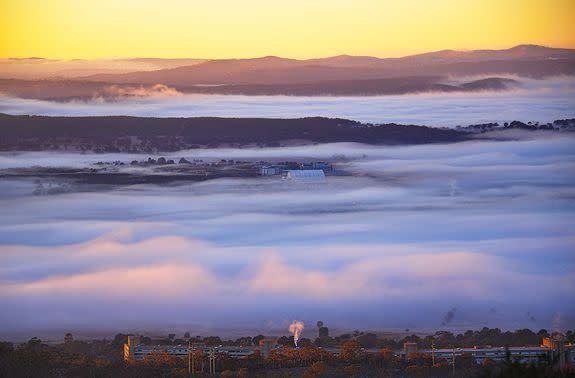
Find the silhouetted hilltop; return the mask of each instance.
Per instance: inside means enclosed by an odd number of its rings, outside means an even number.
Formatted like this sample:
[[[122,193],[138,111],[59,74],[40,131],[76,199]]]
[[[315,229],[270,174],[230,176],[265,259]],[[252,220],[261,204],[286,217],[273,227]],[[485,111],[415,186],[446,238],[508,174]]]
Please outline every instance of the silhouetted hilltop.
[[[412,125],[386,124],[372,125],[344,119],[334,118],[314,117],[291,119],[237,118],[198,117],[194,118],[158,118],[121,116],[81,117],[14,116],[0,113],[0,150],[76,150],[100,152],[156,152],[208,147],[213,148],[225,146],[240,147],[244,146],[275,147],[313,143],[353,142],[378,145],[400,145],[459,142],[475,138],[474,134],[486,134],[481,138],[491,138],[489,132],[514,129],[528,131],[544,130],[549,131],[575,131],[575,119],[567,119],[546,123],[514,121],[502,124],[492,123],[473,125],[451,129]]]
[[[341,55],[332,57],[302,60],[268,56],[250,59],[160,59],[146,58],[88,61],[27,60],[0,59],[0,92],[13,97],[53,100],[86,99],[97,97],[108,98],[139,95],[150,92],[149,87],[164,85],[183,93],[314,96],[327,95],[355,96],[458,91],[505,90],[518,84],[502,77],[512,75],[520,77],[539,78],[561,75],[575,75],[575,49],[551,48],[533,45],[521,45],[509,49],[461,51],[445,50],[396,58]],[[479,75],[483,80],[468,79]]]
[[[242,146],[246,145],[277,146],[297,142],[302,143],[356,142],[372,144],[416,144],[463,141],[471,134],[460,131],[409,125],[386,124],[374,126],[348,120],[316,117],[295,119],[221,118],[202,117],[198,118],[148,118],[119,116],[105,117],[57,117],[0,115],[0,150],[37,150],[66,149],[102,152],[106,151],[131,152],[172,151],[189,148],[216,147],[223,145]]]
[[[355,80],[378,79],[401,76],[438,75],[484,75],[511,74],[529,77],[541,77],[564,74],[575,74],[575,50],[554,48],[532,45],[521,45],[509,49],[501,50],[485,50],[461,51],[445,50],[397,58],[356,57],[344,55],[334,57],[304,60],[269,57],[249,59],[231,59],[211,60],[191,66],[185,66],[148,72],[136,72],[120,74],[94,75],[80,79],[85,80],[114,83],[179,85],[216,84],[238,85],[251,84],[280,84],[312,82],[331,80]]]

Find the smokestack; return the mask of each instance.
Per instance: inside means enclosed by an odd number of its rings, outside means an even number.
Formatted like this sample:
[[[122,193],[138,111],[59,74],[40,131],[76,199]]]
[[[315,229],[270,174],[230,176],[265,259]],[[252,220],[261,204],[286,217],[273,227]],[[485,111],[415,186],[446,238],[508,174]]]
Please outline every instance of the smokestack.
[[[289,332],[293,333],[295,347],[299,346],[298,345],[299,336],[303,330],[304,328],[304,323],[301,321],[295,320],[290,324],[289,328]]]

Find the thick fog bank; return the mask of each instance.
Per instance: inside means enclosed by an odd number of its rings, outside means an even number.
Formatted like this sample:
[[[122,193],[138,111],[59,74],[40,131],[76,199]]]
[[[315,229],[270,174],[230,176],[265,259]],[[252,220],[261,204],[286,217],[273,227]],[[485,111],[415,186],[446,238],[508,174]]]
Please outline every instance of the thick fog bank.
[[[562,133],[549,138],[402,147],[378,147],[355,144],[342,144],[273,149],[197,150],[174,153],[175,157],[267,159],[273,158],[340,159],[337,167],[354,174],[346,177],[328,177],[325,183],[311,184],[290,183],[278,178],[225,179],[164,186],[135,184],[101,192],[74,190],[58,195],[34,195],[35,179],[0,179],[0,273],[0,332],[25,333],[35,329],[80,329],[107,328],[117,330],[180,327],[208,330],[238,327],[274,331],[296,317],[312,324],[320,318],[332,327],[386,329],[439,329],[447,310],[457,308],[456,315],[446,328],[461,329],[488,326],[505,328],[564,329],[575,326],[575,232],[575,138]],[[87,166],[97,160],[132,159],[130,155],[94,155],[38,153],[0,155],[0,168],[33,166]]]
[[[558,119],[575,118],[575,77],[558,77],[544,80],[521,79],[521,87],[515,90],[500,92],[491,92],[439,94],[428,93],[407,95],[364,97],[311,97],[198,95],[159,96],[125,99],[109,102],[99,99],[87,101],[54,102],[0,97],[0,112],[18,115],[25,114],[59,116],[87,116],[126,115],[152,117],[193,117],[204,116],[272,118],[294,118],[312,116],[338,117],[373,123],[388,123],[417,124],[435,126],[452,126],[492,122],[504,122],[514,120],[548,122]]]

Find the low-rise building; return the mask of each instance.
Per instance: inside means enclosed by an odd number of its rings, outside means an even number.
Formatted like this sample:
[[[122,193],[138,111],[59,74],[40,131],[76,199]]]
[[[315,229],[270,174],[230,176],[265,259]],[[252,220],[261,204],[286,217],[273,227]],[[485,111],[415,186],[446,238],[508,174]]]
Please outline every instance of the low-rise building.
[[[268,176],[277,175],[281,174],[282,169],[280,167],[271,165],[264,165],[259,167],[259,172],[261,176]]]
[[[575,344],[566,344],[565,337],[561,334],[556,334],[551,337],[547,337],[543,339],[543,346],[549,348],[552,352],[552,361],[555,366],[562,368],[568,365],[575,366]]]
[[[284,178],[290,180],[306,182],[320,182],[325,180],[325,174],[323,170],[289,170],[285,172]]]
[[[435,350],[436,358],[444,359],[448,360],[453,358],[453,354],[456,357],[466,354],[472,356],[478,364],[480,364],[487,359],[495,361],[503,361],[507,359],[507,353],[509,353],[509,358],[513,361],[524,363],[536,363],[549,358],[550,352],[548,348],[542,347],[510,347],[506,349],[505,347],[493,347],[491,348],[469,348],[441,349]],[[426,353],[431,353],[431,351],[426,351]]]
[[[523,363],[537,363],[543,360],[548,361],[552,356],[552,350],[546,346],[532,347],[511,347],[507,348],[503,347],[473,348],[459,348],[437,349],[430,349],[418,350],[416,343],[405,343],[403,354],[407,360],[410,354],[415,352],[430,355],[434,354],[436,360],[452,361],[454,358],[466,355],[472,356],[479,365],[485,360],[502,361],[507,360],[509,352],[509,358],[513,361]]]
[[[312,165],[312,169],[320,169],[324,171],[324,173],[326,173],[332,171],[333,169],[332,165],[326,162],[313,162]]]
[[[251,356],[259,348],[253,347],[219,346],[209,347],[202,343],[196,343],[188,345],[145,345],[138,342],[136,337],[130,335],[126,344],[124,344],[124,361],[139,361],[143,360],[148,356],[154,353],[166,353],[171,356],[181,358],[187,358],[190,352],[196,352],[200,351],[204,353],[212,352],[225,354],[232,358],[241,359]]]

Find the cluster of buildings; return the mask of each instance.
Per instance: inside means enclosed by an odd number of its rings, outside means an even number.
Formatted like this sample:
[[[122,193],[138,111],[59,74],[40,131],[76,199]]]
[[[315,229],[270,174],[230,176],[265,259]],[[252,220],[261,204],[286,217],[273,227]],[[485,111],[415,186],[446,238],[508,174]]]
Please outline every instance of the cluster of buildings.
[[[249,357],[258,351],[266,358],[271,351],[277,347],[277,340],[273,338],[260,339],[259,346],[208,346],[204,343],[200,343],[194,342],[187,345],[150,345],[142,344],[139,337],[130,335],[127,341],[124,345],[124,361],[141,361],[151,354],[156,353],[166,353],[171,356],[182,358],[188,358],[189,354],[200,351],[207,354],[225,354],[232,358],[241,359]]]
[[[297,180],[313,178],[318,179],[325,178],[326,174],[331,174],[333,171],[333,166],[326,162],[316,162],[306,163],[288,162],[273,164],[263,162],[258,165],[258,171],[261,176],[271,176],[280,175],[284,178]]]
[[[183,157],[177,161],[177,165],[178,164],[183,165],[203,166],[226,165],[242,164],[247,162],[222,159],[218,161],[210,162],[205,162],[201,159],[195,159],[189,160]],[[138,161],[139,160],[134,160],[130,162],[130,166],[142,166],[165,165],[172,165],[176,164],[176,161],[173,159],[167,159],[163,157],[156,159],[150,157],[146,160]],[[120,165],[124,165],[124,163],[118,161],[118,162],[107,163],[99,162],[98,161],[97,165],[109,164]]]
[[[452,361],[457,357],[464,355],[472,356],[479,365],[486,360],[499,361],[505,361],[508,357],[513,361],[524,363],[539,363],[541,360],[552,361],[561,368],[567,365],[571,365],[575,366],[575,344],[567,344],[559,337],[548,337],[543,339],[542,345],[538,347],[493,347],[489,346],[485,347],[461,348],[443,349],[432,349],[418,350],[417,343],[411,342],[404,343],[404,348],[401,354],[407,359],[415,353],[431,355],[434,360]]]
[[[486,360],[497,362],[506,361],[509,357],[511,361],[523,363],[538,363],[542,361],[551,361],[558,367],[562,368],[568,365],[575,366],[575,344],[566,344],[561,337],[549,337],[543,339],[542,345],[538,346],[518,347],[493,347],[489,346],[468,348],[426,349],[418,349],[417,343],[411,342],[406,342],[402,351],[395,354],[408,360],[419,354],[424,354],[433,358],[434,363],[441,361],[453,363],[457,357],[465,355],[470,356],[475,359],[476,363],[481,364]],[[200,351],[211,356],[218,354],[223,354],[236,359],[244,359],[258,351],[266,358],[272,351],[278,347],[277,338],[265,338],[260,340],[258,346],[208,346],[204,343],[191,342],[187,345],[150,345],[142,344],[138,336],[128,336],[127,342],[124,346],[124,361],[141,361],[151,354],[156,353],[166,353],[172,357],[189,358],[191,353]],[[335,355],[339,353],[339,348],[331,350]],[[327,328],[325,327],[324,334],[327,334]],[[370,350],[366,353],[375,352]]]

